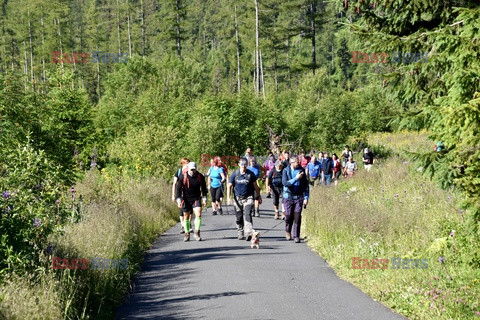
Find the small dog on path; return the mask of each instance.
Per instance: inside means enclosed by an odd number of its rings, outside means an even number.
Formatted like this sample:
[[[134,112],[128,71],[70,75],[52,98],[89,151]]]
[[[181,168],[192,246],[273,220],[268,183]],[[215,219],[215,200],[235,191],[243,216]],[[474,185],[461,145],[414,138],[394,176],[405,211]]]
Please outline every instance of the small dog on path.
[[[251,243],[251,248],[253,249],[255,246],[258,250],[259,248],[259,238],[260,232],[256,231],[255,230],[252,234]]]

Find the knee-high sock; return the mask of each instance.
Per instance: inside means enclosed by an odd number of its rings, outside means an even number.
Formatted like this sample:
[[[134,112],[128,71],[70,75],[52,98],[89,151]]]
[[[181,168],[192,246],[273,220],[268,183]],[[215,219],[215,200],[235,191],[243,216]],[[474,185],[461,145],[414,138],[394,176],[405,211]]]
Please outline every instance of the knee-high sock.
[[[195,227],[196,231],[200,231],[200,230],[202,219],[201,217],[196,217],[195,220]]]
[[[188,219],[184,219],[184,226],[185,224],[184,228],[186,233],[190,233],[191,229],[190,231],[190,220]]]

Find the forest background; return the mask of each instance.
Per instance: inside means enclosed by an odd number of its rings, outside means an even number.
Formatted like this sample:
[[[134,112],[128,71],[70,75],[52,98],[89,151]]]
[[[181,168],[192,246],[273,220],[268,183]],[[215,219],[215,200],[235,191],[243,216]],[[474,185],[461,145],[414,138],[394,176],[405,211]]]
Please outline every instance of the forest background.
[[[475,0],[378,0],[336,1],[302,0],[281,1],[271,0],[232,1],[220,0],[87,0],[51,1],[5,0],[1,3],[0,22],[0,213],[0,276],[4,281],[13,275],[33,274],[43,265],[44,273],[53,247],[52,235],[64,235],[69,226],[82,220],[83,201],[72,185],[92,178],[99,183],[125,180],[148,181],[153,178],[170,179],[183,155],[200,162],[202,153],[214,155],[239,155],[249,146],[256,154],[263,155],[271,148],[270,141],[278,139],[280,147],[292,150],[340,150],[347,141],[357,151],[369,144],[368,138],[372,133],[408,130],[427,130],[432,148],[409,153],[427,176],[435,180],[444,189],[452,188],[463,194],[459,207],[467,213],[463,262],[476,268],[480,267],[480,199],[480,89],[480,5]],[[432,151],[437,140],[445,146],[440,152]],[[371,53],[388,53],[386,63]],[[72,308],[92,313],[94,306]],[[99,186],[91,197],[103,197]],[[353,52],[362,52],[361,60],[355,61]]]

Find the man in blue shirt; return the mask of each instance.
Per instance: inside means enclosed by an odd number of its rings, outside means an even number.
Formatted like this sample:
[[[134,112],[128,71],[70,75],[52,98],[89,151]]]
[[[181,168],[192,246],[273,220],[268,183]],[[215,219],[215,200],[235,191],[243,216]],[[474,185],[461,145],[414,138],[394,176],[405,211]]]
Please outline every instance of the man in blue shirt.
[[[252,207],[254,203],[254,193],[258,193],[258,201],[261,205],[262,200],[257,182],[257,178],[253,172],[247,169],[247,158],[242,158],[239,162],[239,170],[235,171],[230,177],[227,192],[227,204],[231,205],[231,197],[230,197],[232,189],[234,197],[238,238],[240,240],[244,239],[246,234],[246,240],[250,242],[253,232]]]
[[[290,158],[290,166],[284,169],[282,178],[283,188],[283,200],[285,211],[285,223],[286,239],[291,241],[292,235],[292,226],[293,228],[293,236],[295,243],[299,243],[300,241],[301,216],[303,208],[308,204],[309,192],[309,186],[305,171],[298,162],[297,156]]]
[[[317,160],[316,156],[312,156],[312,157],[306,168],[306,174],[308,179],[311,186],[317,186],[319,185],[321,181],[320,176],[321,178],[321,167],[322,169],[321,163]]]

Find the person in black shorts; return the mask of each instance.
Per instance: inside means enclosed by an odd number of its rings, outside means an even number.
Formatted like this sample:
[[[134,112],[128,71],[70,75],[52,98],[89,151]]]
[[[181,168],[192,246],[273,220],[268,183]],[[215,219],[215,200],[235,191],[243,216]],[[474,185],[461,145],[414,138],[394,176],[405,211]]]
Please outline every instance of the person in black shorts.
[[[197,171],[195,162],[188,162],[188,172],[181,175],[178,181],[176,191],[177,205],[183,210],[184,214],[185,232],[184,241],[190,241],[190,216],[193,210],[195,216],[195,232],[194,236],[197,241],[201,241],[200,233],[202,205],[206,207],[207,193],[207,188],[205,178],[202,174]],[[200,201],[202,198],[202,204]]]
[[[172,201],[175,202],[176,198],[175,199],[176,192],[176,188],[178,180],[183,170],[184,172],[188,171],[187,166],[190,161],[189,159],[184,157],[185,158],[182,158],[180,162],[181,168],[178,169],[175,173],[173,178],[172,189]],[[179,209],[180,213],[180,217],[181,229],[180,233],[183,234],[185,233],[184,228],[184,215],[182,210],[181,208]]]
[[[273,195],[273,203],[275,212],[274,219],[279,219],[279,203],[280,203],[279,199],[283,189],[282,177],[283,171],[283,167],[282,162],[277,160],[273,169],[269,173],[266,180],[267,190],[269,192]]]

